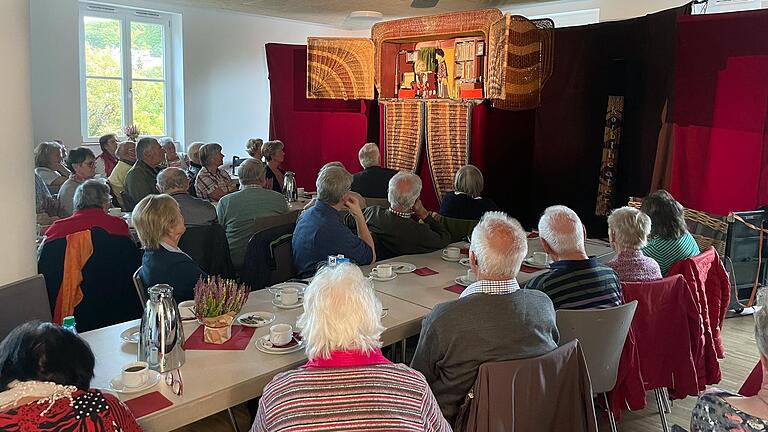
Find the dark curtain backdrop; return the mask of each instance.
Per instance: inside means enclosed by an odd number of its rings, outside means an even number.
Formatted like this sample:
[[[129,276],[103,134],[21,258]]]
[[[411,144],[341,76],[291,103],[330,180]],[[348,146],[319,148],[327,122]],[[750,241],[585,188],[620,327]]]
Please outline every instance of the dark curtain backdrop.
[[[544,89],[541,106],[535,110],[514,112],[495,109],[484,103],[473,108],[471,161],[483,170],[486,186],[484,193],[528,228],[535,227],[540,214],[547,205],[566,204],[579,212],[592,236],[605,236],[605,218],[594,216],[608,95],[625,95],[624,124],[619,155],[615,202],[616,206],[624,205],[628,196],[643,196],[649,192],[664,102],[672,96],[675,52],[674,37],[677,17],[689,10],[688,5],[637,19],[555,30],[555,51],[553,72]],[[267,56],[272,96],[270,137],[284,140],[289,154],[285,165],[298,173],[300,185],[313,183],[318,168],[327,161],[340,160],[353,172],[359,170],[356,155],[358,147],[367,140],[379,142],[380,111],[369,102],[357,102],[359,109],[352,113],[352,103],[307,101],[316,109],[310,111],[296,108],[305,91],[306,49],[301,46],[267,44]],[[418,170],[425,183],[424,201],[428,208],[437,209],[427,162],[424,156]],[[346,111],[333,104],[350,105]]]
[[[768,44],[765,39],[768,26],[768,11],[745,12],[681,17],[678,24],[677,68],[675,74],[675,110],[673,130],[675,140],[670,187],[670,191],[687,207],[726,216],[730,211],[751,210],[768,203],[768,120]]]

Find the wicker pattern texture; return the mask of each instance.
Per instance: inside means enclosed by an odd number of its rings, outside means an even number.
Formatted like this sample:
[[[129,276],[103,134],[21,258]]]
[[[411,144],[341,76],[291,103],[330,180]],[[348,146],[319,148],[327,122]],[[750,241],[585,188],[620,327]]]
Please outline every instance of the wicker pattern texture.
[[[604,216],[608,216],[613,208],[613,204],[618,155],[623,120],[624,96],[609,96],[606,117],[601,166],[599,175],[597,199],[595,213],[597,215]]]
[[[385,167],[397,170],[405,170],[415,172],[419,161],[423,136],[423,103],[415,101],[382,101],[384,108],[385,125],[384,148],[384,163]]]
[[[374,99],[373,66],[374,48],[372,40],[360,38],[319,38],[309,37],[307,41],[307,98],[312,99],[324,98],[329,99]]]
[[[431,174],[437,197],[440,201],[445,192],[453,189],[455,173],[464,165],[469,163],[470,152],[472,103],[427,102],[426,107],[427,127],[426,140],[427,155]]]

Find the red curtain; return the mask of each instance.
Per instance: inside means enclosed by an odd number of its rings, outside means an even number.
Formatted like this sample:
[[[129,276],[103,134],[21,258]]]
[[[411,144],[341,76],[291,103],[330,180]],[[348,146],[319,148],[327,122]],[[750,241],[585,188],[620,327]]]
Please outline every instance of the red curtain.
[[[680,17],[678,25],[677,62],[675,74],[675,107],[673,132],[675,141],[670,192],[687,207],[723,215],[731,211],[750,210],[768,202],[768,135],[766,131],[768,124],[768,45],[765,41],[765,30],[768,26],[768,11],[749,12]]]

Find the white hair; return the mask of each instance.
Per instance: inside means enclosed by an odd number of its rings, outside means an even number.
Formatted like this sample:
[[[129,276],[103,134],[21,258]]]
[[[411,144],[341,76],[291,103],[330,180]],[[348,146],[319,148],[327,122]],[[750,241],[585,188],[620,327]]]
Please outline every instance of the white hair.
[[[480,273],[486,276],[492,276],[507,279],[512,279],[518,274],[523,260],[527,254],[528,249],[526,233],[518,221],[503,212],[493,211],[484,214],[472,233],[470,247],[476,258]]]
[[[422,187],[422,182],[420,178],[412,172],[404,171],[400,171],[389,180],[388,187],[388,200],[391,207],[396,210],[406,211],[411,209],[420,195]]]
[[[239,165],[237,171],[241,184],[246,185],[257,185],[263,183],[265,176],[265,169],[263,163],[253,158],[247,158]]]
[[[568,207],[561,205],[547,207],[539,221],[538,226],[539,235],[552,249],[556,254],[560,255],[573,252],[584,252],[584,231],[582,223],[576,213]]]
[[[367,168],[373,166],[380,166],[380,152],[378,146],[374,143],[366,143],[359,151],[358,156],[360,164],[363,168]]]
[[[174,167],[170,167],[162,170],[156,177],[158,189],[162,193],[167,193],[167,191],[181,189],[185,190],[189,187],[188,178],[184,170]]]
[[[626,249],[642,249],[647,243],[647,238],[651,230],[651,218],[638,209],[626,206],[612,211],[607,220],[609,230],[612,230],[612,238],[614,243],[621,248]]]
[[[473,165],[469,164],[460,168],[456,173],[454,183],[454,187],[456,191],[465,193],[474,198],[475,198],[481,195],[484,185],[484,181],[482,173],[478,168]]]
[[[382,346],[380,336],[385,329],[381,323],[382,306],[373,289],[371,281],[367,279],[356,265],[349,263],[345,263],[334,266],[327,266],[318,271],[305,291],[303,305],[305,312],[298,318],[296,323],[306,344],[306,353],[309,359],[330,357],[331,352],[341,350],[357,350],[368,353]]]

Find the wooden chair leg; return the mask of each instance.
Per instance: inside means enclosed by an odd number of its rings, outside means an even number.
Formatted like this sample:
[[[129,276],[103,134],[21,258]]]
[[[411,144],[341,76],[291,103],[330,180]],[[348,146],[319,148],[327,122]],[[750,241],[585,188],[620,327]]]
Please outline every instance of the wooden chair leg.
[[[663,400],[662,389],[658,388],[653,390],[656,398],[658,408],[661,421],[662,427],[663,432],[669,432],[669,429],[665,412],[663,404]]]
[[[232,408],[228,408],[227,410],[229,417],[231,423],[235,432],[240,432],[240,430],[233,411]]]

